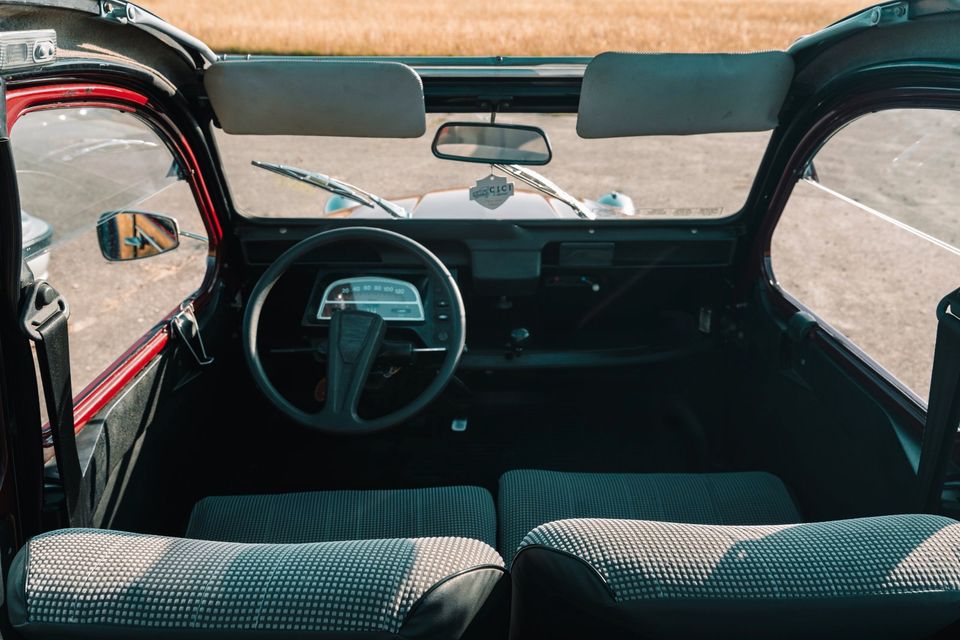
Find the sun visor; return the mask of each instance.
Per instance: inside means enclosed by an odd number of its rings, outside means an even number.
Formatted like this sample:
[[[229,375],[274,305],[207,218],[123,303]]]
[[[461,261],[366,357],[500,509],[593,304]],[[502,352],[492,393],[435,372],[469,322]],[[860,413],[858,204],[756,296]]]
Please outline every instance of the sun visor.
[[[683,135],[720,132],[761,131],[773,129],[778,125],[778,114],[794,75],[794,60],[784,51],[744,54],[667,54],[603,53],[594,58],[585,69],[578,111],[577,131],[582,138],[604,138],[655,135]]]
[[[422,83],[417,73],[406,65],[394,62],[317,60],[287,60],[243,60],[216,62],[205,71],[204,83],[219,123],[226,133],[260,135],[297,135],[388,138],[416,138],[425,133],[425,107]]]

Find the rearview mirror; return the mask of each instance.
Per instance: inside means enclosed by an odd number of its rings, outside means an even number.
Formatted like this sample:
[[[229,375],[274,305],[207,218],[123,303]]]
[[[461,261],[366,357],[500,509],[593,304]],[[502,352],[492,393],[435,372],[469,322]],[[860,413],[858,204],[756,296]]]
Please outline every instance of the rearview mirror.
[[[432,149],[435,156],[444,159],[490,164],[547,165],[552,158],[552,151],[547,137],[544,131],[537,127],[521,125],[469,122],[453,122],[443,124],[438,130],[433,142]]]
[[[177,221],[172,218],[154,213],[133,211],[116,211],[102,214],[96,226],[101,253],[106,260],[111,262],[135,260],[151,257],[172,251],[178,247],[180,233]]]

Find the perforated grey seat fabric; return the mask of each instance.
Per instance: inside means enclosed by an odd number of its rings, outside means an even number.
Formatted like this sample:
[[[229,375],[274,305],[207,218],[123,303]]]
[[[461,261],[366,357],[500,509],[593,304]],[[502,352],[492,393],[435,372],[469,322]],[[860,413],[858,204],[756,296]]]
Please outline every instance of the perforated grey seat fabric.
[[[637,636],[648,638],[726,637],[735,638],[923,638],[960,619],[960,522],[929,515],[904,515],[820,523],[773,526],[712,526],[630,520],[577,519],[554,522],[535,528],[524,539],[512,567],[514,596],[513,615],[517,636],[530,629],[558,638],[575,634],[578,620],[600,637]]]
[[[537,470],[518,470],[505,473],[499,481],[499,547],[508,564],[525,535],[535,527],[551,521],[572,518],[615,518],[710,524],[737,525],[786,524],[800,522],[800,515],[782,480],[770,474],[759,472],[704,474],[620,474],[574,473]]]
[[[371,638],[458,638],[505,573],[499,555],[485,543],[467,538],[428,538],[288,544],[244,544],[193,540],[99,530],[79,529],[56,531],[33,538],[18,555],[11,570],[7,592],[12,624],[27,638],[259,638]]]
[[[293,543],[386,538],[410,538],[444,536],[473,538],[496,546],[496,515],[492,497],[488,491],[480,487],[456,486],[405,490],[331,491],[269,495],[205,497],[193,509],[185,536],[198,539],[254,543]]]

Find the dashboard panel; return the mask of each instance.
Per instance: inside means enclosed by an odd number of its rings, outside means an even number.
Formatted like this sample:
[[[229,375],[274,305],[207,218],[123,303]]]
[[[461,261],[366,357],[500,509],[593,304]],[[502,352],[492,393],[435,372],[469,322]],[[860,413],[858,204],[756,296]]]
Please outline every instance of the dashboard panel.
[[[419,224],[416,220],[377,225],[417,239],[448,266],[460,289],[466,309],[468,350],[461,360],[461,369],[486,371],[583,367],[629,366],[690,356],[721,338],[719,317],[733,291],[729,273],[740,231],[727,226],[652,228],[641,226],[556,227],[541,225]],[[419,351],[443,348],[448,344],[452,307],[415,259],[390,247],[364,243],[344,243],[304,257],[296,282],[276,293],[278,307],[291,306],[302,308],[299,331],[303,339],[323,342],[331,314],[338,308],[357,308],[386,316],[390,342],[406,342]],[[284,226],[244,225],[238,229],[244,264],[256,275],[294,243],[316,232],[340,226],[330,221],[297,224],[284,220]],[[291,336],[298,328],[277,323],[276,335]],[[715,314],[713,331],[700,323]],[[398,310],[401,306],[415,309],[409,314]]]

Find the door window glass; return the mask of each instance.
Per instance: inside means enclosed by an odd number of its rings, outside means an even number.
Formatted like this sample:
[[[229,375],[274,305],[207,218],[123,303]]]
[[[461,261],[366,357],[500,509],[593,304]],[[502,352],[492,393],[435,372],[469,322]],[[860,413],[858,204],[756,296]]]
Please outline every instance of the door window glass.
[[[208,243],[202,240],[207,234],[191,190],[170,150],[148,124],[131,113],[102,108],[66,108],[28,113],[19,118],[11,133],[20,189],[25,257],[36,277],[48,280],[69,302],[71,309],[70,325],[71,361],[74,394],[80,391],[201,284],[207,268]],[[142,260],[109,263],[98,245],[97,224],[105,214],[123,210],[154,212],[177,219],[179,229],[202,239],[182,237],[178,249]]]
[[[925,109],[897,109],[866,115],[847,125],[826,142],[795,189],[773,236],[771,261],[780,286],[868,354],[888,372],[926,401],[928,397],[937,324],[936,307],[943,296],[960,286],[960,184],[957,151],[960,147],[960,111]]]

